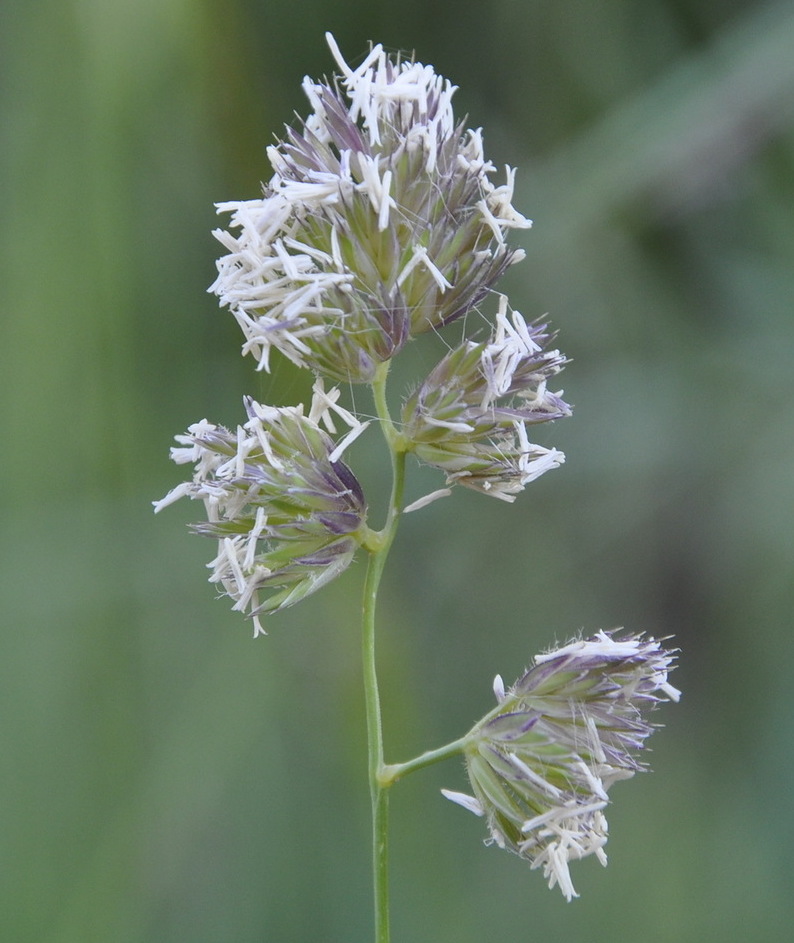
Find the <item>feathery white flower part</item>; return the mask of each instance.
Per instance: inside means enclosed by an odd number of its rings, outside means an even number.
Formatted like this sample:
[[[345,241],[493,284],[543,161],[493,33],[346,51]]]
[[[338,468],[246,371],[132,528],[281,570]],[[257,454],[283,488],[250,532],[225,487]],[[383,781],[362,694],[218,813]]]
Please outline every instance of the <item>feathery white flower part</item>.
[[[532,856],[531,869],[542,867],[550,889],[558,886],[568,902],[578,896],[571,879],[568,862],[595,854],[602,865],[606,866],[607,860],[603,848],[608,838],[608,825],[602,811],[607,805],[606,801],[600,800],[584,804],[569,802],[526,821],[520,829],[533,837],[519,844],[520,853]]]
[[[326,39],[333,56],[342,73],[342,80],[351,103],[350,116],[355,120],[361,116],[372,147],[381,144],[382,124],[394,124],[400,114],[416,115],[416,123],[422,130],[423,135],[432,141],[448,137],[454,132],[455,124],[451,101],[456,88],[450,82],[435,74],[431,67],[408,61],[401,62],[396,67],[385,53],[381,44],[376,45],[355,71],[346,63],[332,34],[326,32]],[[428,156],[435,154],[435,146],[428,149]],[[428,105],[435,104],[434,114],[430,112]]]
[[[585,639],[576,639],[561,647],[534,656],[534,663],[538,665],[549,661],[573,656],[577,657],[600,656],[611,658],[628,658],[637,656],[644,645],[638,637],[630,637],[620,640],[615,640],[601,629],[592,637]]]
[[[491,403],[504,396],[510,391],[515,373],[520,367],[525,359],[539,352],[541,348],[531,334],[529,326],[518,311],[512,311],[512,317],[508,320],[508,300],[506,295],[500,294],[494,336],[484,349],[482,355],[482,370],[487,382],[481,408],[486,409]]]
[[[450,496],[452,492],[447,488],[436,490],[420,498],[406,506],[403,510],[403,513],[409,513],[423,508],[439,499]]]
[[[532,228],[532,221],[516,211],[512,204],[514,192],[516,169],[506,166],[505,170],[507,183],[492,189],[487,198],[488,206],[492,214],[492,218],[496,221],[500,231],[513,228],[522,229]]]
[[[318,425],[322,423],[330,433],[336,432],[331,413],[334,413],[350,427],[350,431],[339,441],[329,456],[329,461],[333,463],[338,461],[348,446],[370,425],[370,421],[362,422],[351,412],[338,404],[340,393],[338,386],[326,392],[322,378],[317,378],[313,387],[313,397],[308,420]]]
[[[189,482],[184,482],[172,489],[162,498],[157,501],[152,502],[155,513],[159,513],[164,508],[174,503],[181,498],[187,496],[191,493],[192,487]]]
[[[412,257],[404,266],[397,278],[397,285],[401,286],[412,272],[420,265],[424,265],[433,278],[442,293],[452,287],[451,283],[445,278],[438,268],[429,258],[427,247],[420,245],[414,245],[412,249]]]
[[[479,817],[484,816],[484,811],[479,801],[473,797],[466,794],[442,788],[440,791],[444,797],[466,809]]]

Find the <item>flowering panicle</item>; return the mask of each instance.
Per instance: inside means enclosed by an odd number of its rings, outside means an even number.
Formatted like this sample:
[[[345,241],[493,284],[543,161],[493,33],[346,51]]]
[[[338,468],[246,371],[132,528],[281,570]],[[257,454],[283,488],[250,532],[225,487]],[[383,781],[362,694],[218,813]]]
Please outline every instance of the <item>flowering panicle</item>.
[[[370,555],[362,615],[378,939],[388,936],[385,790],[404,774],[463,752],[473,795],[444,791],[444,795],[487,820],[490,841],[526,859],[570,900],[575,895],[568,862],[592,854],[606,864],[608,789],[643,768],[637,756],[654,727],[645,716],[663,696],[677,701],[679,694],[667,681],[674,654],[649,637],[601,632],[539,656],[507,692],[498,676],[494,686],[498,704],[467,735],[404,764],[384,764],[374,642],[375,607],[380,576],[402,514],[451,492],[449,486],[402,507],[407,452],[444,473],[447,486],[458,484],[511,503],[528,483],[566,460],[562,452],[531,443],[528,427],[570,415],[571,408],[549,385],[566,364],[546,323],[529,322],[500,295],[493,330],[476,340],[465,332],[404,402],[399,423],[392,418],[386,386],[391,361],[412,338],[455,322],[480,323],[480,305],[509,265],[522,259],[524,251],[507,246],[510,233],[532,224],[512,207],[515,173],[509,166],[502,186],[491,181],[495,168],[484,156],[482,134],[453,116],[454,86],[428,66],[388,54],[377,44],[355,69],[326,34],[339,74],[302,85],[313,112],[267,150],[273,173],[260,199],[216,204],[219,212],[231,212],[230,228],[213,233],[225,249],[212,290],[244,332],[243,354],[252,354],[260,370],[269,370],[272,349],[316,376],[311,406],[270,407],[245,397],[247,420],[234,431],[203,420],[190,426],[170,455],[177,464],[194,464],[193,476],[154,504],[157,511],[183,497],[203,501],[207,519],[191,528],[218,541],[209,579],[253,619],[255,636],[264,632],[259,616],[293,605],[346,570],[360,546]],[[367,425],[339,404],[339,389],[324,390],[325,377],[344,383],[367,383],[391,460],[392,491],[383,529],[370,531],[363,488],[340,457]],[[341,420],[350,430],[338,435],[333,421]]]
[[[195,463],[194,480],[179,485],[154,506],[158,510],[184,496],[204,501],[208,521],[193,525],[194,532],[218,538],[218,553],[212,564],[211,582],[220,583],[226,593],[235,601],[234,610],[249,611],[254,620],[255,635],[263,632],[258,615],[287,607],[318,589],[346,569],[361,542],[367,507],[358,480],[339,457],[347,442],[366,426],[335,403],[339,391],[326,392],[317,383],[310,414],[305,417],[303,407],[266,407],[247,397],[244,404],[249,420],[234,432],[203,420],[190,426],[187,434],[175,437],[182,447],[170,450],[176,464]],[[351,431],[338,445],[320,426],[321,421],[333,432],[332,411],[352,426]],[[274,591],[262,602],[262,592]]]
[[[487,342],[465,341],[448,353],[407,401],[403,410],[404,434],[419,459],[446,472],[448,484],[457,483],[510,502],[526,484],[565,460],[562,452],[529,443],[525,426],[571,415],[569,407],[558,394],[547,390],[547,380],[561,370],[566,360],[557,350],[544,350],[550,339],[545,324],[527,324],[517,311],[508,317],[507,298],[502,294],[494,333]]]
[[[398,353],[409,337],[453,322],[477,304],[509,264],[522,258],[524,252],[506,247],[509,231],[531,224],[512,207],[514,171],[507,167],[505,184],[496,187],[489,178],[495,167],[484,158],[481,130],[467,130],[454,117],[451,102],[455,87],[422,63],[389,58],[378,44],[355,70],[346,64],[330,34],[327,39],[342,74],[327,82],[304,81],[304,90],[314,111],[298,128],[287,129],[286,139],[269,148],[268,156],[274,172],[262,199],[218,204],[219,211],[232,211],[231,232],[220,230],[214,233],[229,253],[218,261],[218,276],[211,288],[234,314],[245,335],[244,352],[251,352],[265,370],[273,347],[297,364],[341,381],[370,382],[378,365]]]
[[[591,638],[575,641],[534,659],[535,663],[506,693],[499,677],[494,686],[499,704],[467,735],[466,766],[475,797],[444,790],[446,796],[486,819],[492,842],[529,860],[533,868],[542,867],[551,888],[557,884],[568,901],[575,895],[567,862],[593,854],[606,865],[607,824],[603,811],[608,803],[607,792],[614,782],[631,777],[644,767],[635,757],[654,728],[643,716],[663,697],[678,701],[679,692],[667,682],[674,655],[657,641],[640,635],[617,637],[601,631]]]

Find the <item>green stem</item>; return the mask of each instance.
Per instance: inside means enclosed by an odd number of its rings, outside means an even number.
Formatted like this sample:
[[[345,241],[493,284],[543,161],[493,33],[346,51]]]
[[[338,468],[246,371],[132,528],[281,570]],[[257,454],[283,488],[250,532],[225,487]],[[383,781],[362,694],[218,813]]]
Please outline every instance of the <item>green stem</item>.
[[[411,760],[398,764],[388,764],[383,766],[381,772],[381,782],[386,789],[399,779],[409,774],[461,753],[464,751],[469,741],[469,734],[460,738],[434,750],[429,750]]]
[[[372,385],[376,409],[391,456],[392,470],[392,489],[387,519],[383,530],[372,533],[367,545],[370,553],[363,599],[362,653],[367,724],[368,765],[372,810],[373,838],[373,864],[376,943],[389,943],[388,828],[388,784],[383,781],[383,745],[381,712],[376,667],[375,640],[375,615],[378,591],[387,556],[397,530],[402,504],[405,463],[405,450],[391,420],[387,407],[385,390],[388,368],[387,364],[382,364]]]
[[[384,765],[381,770],[381,783],[386,789],[400,779],[409,774],[461,753],[465,753],[467,747],[480,729],[484,726],[493,718],[502,713],[508,712],[518,699],[509,695],[509,698],[501,701],[465,735],[449,743],[435,749],[426,751],[411,760],[401,763]]]

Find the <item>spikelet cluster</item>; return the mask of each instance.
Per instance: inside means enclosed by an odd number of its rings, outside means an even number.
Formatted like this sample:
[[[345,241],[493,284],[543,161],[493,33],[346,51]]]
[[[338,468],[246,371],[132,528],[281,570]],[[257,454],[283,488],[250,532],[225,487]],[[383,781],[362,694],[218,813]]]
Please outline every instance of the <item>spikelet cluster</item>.
[[[679,700],[679,693],[668,681],[675,654],[650,637],[601,632],[590,638],[577,640],[535,658],[533,666],[506,692],[499,677],[494,686],[499,705],[469,732],[465,754],[467,773],[475,796],[445,790],[445,796],[486,819],[490,841],[527,859],[533,868],[542,868],[551,888],[557,885],[568,900],[577,895],[570,876],[569,862],[593,854],[606,865],[607,821],[604,814],[611,786],[643,769],[638,756],[654,727],[646,717],[661,699]]]

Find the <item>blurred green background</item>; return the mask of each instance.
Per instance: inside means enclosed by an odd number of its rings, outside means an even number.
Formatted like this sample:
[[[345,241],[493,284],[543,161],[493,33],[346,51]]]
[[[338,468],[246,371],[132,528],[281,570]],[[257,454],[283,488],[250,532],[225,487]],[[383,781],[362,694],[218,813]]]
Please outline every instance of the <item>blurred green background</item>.
[[[589,860],[572,866],[580,899],[569,905],[519,860],[482,845],[482,823],[440,798],[438,787],[466,788],[459,764],[445,764],[400,783],[393,795],[394,943],[511,940],[771,941],[787,938],[794,916],[791,849],[794,838],[792,685],[794,394],[794,6],[732,0],[404,0],[399,4],[305,0],[5,0],[0,15],[2,489],[0,695],[0,938],[15,943],[363,943],[370,939],[369,833],[357,624],[363,566],[270,623],[270,637],[252,642],[249,627],[204,581],[213,546],[184,529],[197,508],[178,505],[154,519],[150,505],[181,478],[166,456],[172,436],[200,417],[235,425],[245,391],[277,404],[303,398],[307,383],[286,366],[263,378],[240,356],[237,327],[204,290],[214,277],[213,201],[256,197],[269,172],[263,149],[304,104],[299,81],[333,70],[322,32],[332,29],[349,61],[361,57],[369,39],[409,50],[460,86],[456,107],[484,130],[488,157],[520,167],[516,205],[536,223],[521,239],[529,258],[504,283],[514,305],[530,318],[549,312],[572,363],[562,376],[575,417],[539,431],[537,441],[565,449],[568,464],[532,485],[513,507],[464,491],[404,520],[382,598],[380,646],[388,759],[400,760],[459,735],[491,705],[491,676],[516,677],[533,653],[578,631],[623,625],[675,638],[683,653],[675,679],[685,698],[657,715],[667,726],[652,741],[654,773],[614,787],[608,870]],[[377,503],[383,476],[374,434],[353,455]],[[409,375],[423,369],[428,355],[418,343],[403,358]],[[413,478],[414,496],[437,483],[426,472]]]

